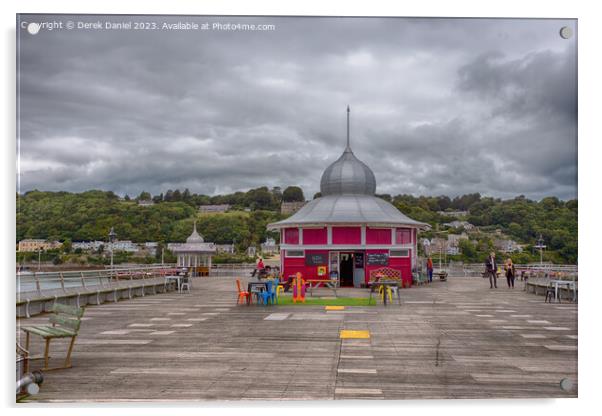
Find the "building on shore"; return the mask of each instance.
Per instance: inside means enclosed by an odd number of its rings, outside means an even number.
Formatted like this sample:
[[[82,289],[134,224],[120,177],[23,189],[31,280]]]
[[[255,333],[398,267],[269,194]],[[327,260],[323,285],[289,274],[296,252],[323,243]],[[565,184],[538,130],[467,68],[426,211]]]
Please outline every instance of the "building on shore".
[[[277,243],[276,245],[275,239],[271,238],[266,238],[266,241],[260,245],[261,251],[262,254],[266,255],[270,255],[275,254],[279,252],[279,247]]]
[[[437,211],[438,214],[443,216],[450,217],[465,217],[469,215],[469,211]]]
[[[168,243],[168,249],[177,256],[177,266],[190,268],[194,275],[207,275],[212,265],[212,257],[216,252],[216,247],[214,243],[206,243],[201,235],[197,231],[195,221],[193,228],[193,232],[187,239],[185,243]]]
[[[455,220],[453,221],[448,223],[444,223],[443,225],[448,227],[455,228],[462,228],[467,231],[471,231],[475,229],[474,225],[466,221],[463,221]]]
[[[41,251],[60,248],[62,245],[62,243],[55,241],[50,241],[43,239],[24,239],[18,242],[18,252],[33,252],[41,250]]]
[[[73,242],[72,245],[72,250],[75,250],[79,249],[83,251],[98,251],[100,247],[100,246],[107,247],[111,244],[106,242],[96,240],[98,241],[85,241]]]
[[[216,244],[215,247],[216,247],[216,251],[217,253],[221,253],[234,254],[235,252],[235,248],[234,244]]]
[[[156,203],[152,200],[138,200],[138,205],[141,206],[154,206],[155,204]]]
[[[523,251],[523,246],[519,244],[515,241],[510,239],[494,239],[493,244],[496,249],[503,253],[507,253],[507,254],[511,253],[520,252],[519,253]]]
[[[296,212],[300,209],[307,204],[307,201],[296,201],[292,202],[282,202],[281,205],[281,214],[286,215],[292,214]]]
[[[118,240],[112,243],[106,243],[105,248],[111,249],[114,251],[122,251],[131,253],[135,253],[139,251],[139,249],[138,245],[129,240]]]
[[[222,204],[218,205],[203,205],[199,206],[199,212],[204,213],[223,213],[228,211],[231,207],[231,205],[227,204]]]
[[[347,113],[347,145],[342,155],[323,172],[320,185],[321,196],[311,201],[290,217],[284,220],[269,224],[267,229],[280,231],[281,271],[286,278],[300,271],[306,278],[324,278],[331,276],[339,279],[339,285],[360,287],[370,280],[371,272],[385,267],[399,272],[405,284],[412,284],[412,268],[417,264],[417,230],[429,228],[429,225],[409,218],[388,202],[375,196],[376,184],[374,172],[354,155],[349,142],[349,107]]]

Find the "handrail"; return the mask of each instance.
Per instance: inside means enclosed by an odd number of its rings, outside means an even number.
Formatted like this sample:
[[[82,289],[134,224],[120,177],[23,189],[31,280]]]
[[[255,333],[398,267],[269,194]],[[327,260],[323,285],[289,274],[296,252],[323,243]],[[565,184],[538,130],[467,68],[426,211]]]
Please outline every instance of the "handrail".
[[[101,269],[70,271],[44,272],[22,273],[17,273],[17,292],[18,296],[25,293],[36,292],[38,296],[42,297],[44,292],[53,291],[59,291],[66,293],[68,289],[81,289],[86,290],[92,287],[100,287],[102,288],[111,287],[111,284],[120,280],[118,271],[126,275],[129,280],[138,279],[150,279],[160,277],[175,269],[172,264],[167,265],[148,267],[133,267],[114,269]]]

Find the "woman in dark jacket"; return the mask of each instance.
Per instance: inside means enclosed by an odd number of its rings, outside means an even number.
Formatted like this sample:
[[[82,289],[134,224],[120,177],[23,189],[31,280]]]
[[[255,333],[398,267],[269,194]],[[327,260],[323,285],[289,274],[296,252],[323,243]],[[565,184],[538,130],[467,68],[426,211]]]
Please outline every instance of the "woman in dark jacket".
[[[513,263],[511,259],[509,257],[506,261],[504,268],[505,270],[508,286],[510,288],[514,288],[515,272],[515,268]]]

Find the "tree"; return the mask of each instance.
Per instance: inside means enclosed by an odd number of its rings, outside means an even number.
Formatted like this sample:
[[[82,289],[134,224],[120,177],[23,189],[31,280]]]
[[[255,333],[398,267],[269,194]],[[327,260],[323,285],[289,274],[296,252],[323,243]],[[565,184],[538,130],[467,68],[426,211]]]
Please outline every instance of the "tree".
[[[138,197],[135,199],[144,201],[151,200],[151,196],[149,192],[143,191],[142,191]]]
[[[254,189],[247,192],[245,199],[245,204],[255,210],[276,210],[278,206],[278,202],[274,200],[273,196],[267,187],[262,187]]]
[[[276,186],[272,188],[271,192],[275,201],[282,201],[283,194],[280,186]]]
[[[70,253],[72,250],[72,243],[71,239],[66,239],[62,244],[62,248],[64,253]]]
[[[313,199],[320,198],[322,196],[321,192],[318,192],[314,194]]]
[[[305,198],[303,192],[301,188],[297,186],[290,186],[286,188],[282,194],[282,200],[285,202],[301,202],[305,201]]]
[[[182,194],[182,199],[184,202],[188,202],[190,200],[191,196],[190,192],[188,188],[186,188]]]

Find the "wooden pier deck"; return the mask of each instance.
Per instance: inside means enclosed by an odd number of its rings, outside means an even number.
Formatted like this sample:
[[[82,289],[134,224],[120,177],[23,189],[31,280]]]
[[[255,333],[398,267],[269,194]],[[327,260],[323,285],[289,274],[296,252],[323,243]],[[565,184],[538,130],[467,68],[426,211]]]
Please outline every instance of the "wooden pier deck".
[[[297,400],[503,398],[577,397],[577,304],[546,304],[543,297],[522,292],[522,281],[513,291],[500,284],[498,290],[490,290],[488,281],[478,278],[450,277],[447,282],[401,290],[403,304],[372,307],[347,307],[343,310],[326,311],[323,306],[236,306],[235,278],[196,278],[191,294],[167,293],[87,307],[72,357],[73,368],[46,373],[39,395],[29,399],[33,402],[151,402],[223,400]],[[368,330],[369,339],[340,339],[340,330]],[[53,341],[50,354],[57,362],[64,357],[67,341]],[[18,320],[16,325],[45,324],[48,316],[41,315],[33,318]],[[338,296],[368,296],[366,290],[344,289]],[[559,387],[562,378],[569,378],[575,385],[568,393]],[[34,354],[42,352],[42,342],[34,337],[32,347]]]

